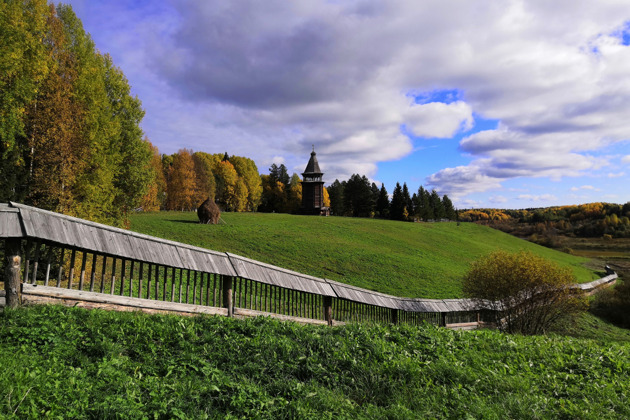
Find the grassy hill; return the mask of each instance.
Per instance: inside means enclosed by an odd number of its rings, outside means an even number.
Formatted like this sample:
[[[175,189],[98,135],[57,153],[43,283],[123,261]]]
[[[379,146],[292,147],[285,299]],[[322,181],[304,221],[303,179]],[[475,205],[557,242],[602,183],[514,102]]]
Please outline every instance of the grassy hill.
[[[470,223],[409,223],[385,220],[333,217],[315,217],[280,214],[246,213],[226,213],[222,215],[224,223],[217,225],[199,225],[196,213],[160,212],[161,213],[134,214],[131,218],[131,230],[219,251],[225,251],[315,276],[322,277],[398,296],[434,298],[461,298],[461,279],[472,261],[498,248],[510,251],[527,250],[572,268],[579,282],[590,281],[600,276],[582,266],[587,260],[542,247],[490,228]]]
[[[581,340],[556,336],[527,337],[506,335],[490,331],[459,332],[432,327],[353,325],[332,328],[300,325],[263,318],[244,321],[221,317],[185,317],[106,312],[54,306],[40,306],[0,312],[0,418],[313,418],[396,419],[419,418],[483,418],[487,419],[524,418],[630,418],[628,391],[630,387],[630,348],[628,344],[607,340]]]

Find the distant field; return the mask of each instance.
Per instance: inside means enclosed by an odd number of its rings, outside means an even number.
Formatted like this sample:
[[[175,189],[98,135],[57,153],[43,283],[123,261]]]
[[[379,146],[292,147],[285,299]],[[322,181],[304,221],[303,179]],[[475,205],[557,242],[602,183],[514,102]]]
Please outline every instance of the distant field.
[[[461,279],[472,261],[496,249],[512,251],[527,250],[572,268],[579,282],[586,282],[598,278],[601,273],[594,273],[582,265],[589,260],[542,247],[490,228],[470,223],[408,223],[384,220],[335,217],[320,217],[255,213],[223,213],[221,225],[200,225],[194,212],[161,212],[131,215],[131,230],[222,252],[226,251],[300,272],[403,297],[450,298],[461,297]]]

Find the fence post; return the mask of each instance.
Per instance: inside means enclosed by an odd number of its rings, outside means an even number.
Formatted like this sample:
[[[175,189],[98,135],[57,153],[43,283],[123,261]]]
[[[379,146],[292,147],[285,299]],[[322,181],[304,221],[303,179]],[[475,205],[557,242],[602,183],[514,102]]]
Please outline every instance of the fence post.
[[[12,308],[18,307],[21,303],[21,281],[20,277],[21,258],[20,253],[21,243],[21,239],[7,239],[5,242],[5,252],[7,263],[4,274],[4,278],[6,298],[6,306]]]
[[[222,280],[223,282],[223,304],[226,309],[227,307],[227,312],[228,312],[227,316],[232,318],[233,314],[233,277],[225,275]]]
[[[446,323],[447,313],[444,312],[440,314],[440,326],[445,327],[446,327]]]
[[[393,325],[397,325],[399,323],[398,319],[399,311],[398,309],[391,309],[391,321]]]
[[[333,325],[332,308],[332,297],[330,296],[323,296],[323,304],[324,318],[330,327],[331,326]]]

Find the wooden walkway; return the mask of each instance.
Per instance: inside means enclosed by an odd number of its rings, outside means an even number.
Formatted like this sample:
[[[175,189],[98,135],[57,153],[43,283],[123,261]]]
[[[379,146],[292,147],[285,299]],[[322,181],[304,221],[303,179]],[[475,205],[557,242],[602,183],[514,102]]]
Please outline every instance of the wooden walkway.
[[[10,249],[18,250],[20,259],[19,272],[23,302],[30,303],[58,301],[80,306],[105,307],[152,312],[202,313],[232,316],[270,316],[317,324],[332,324],[355,321],[385,322],[418,324],[426,321],[441,325],[457,325],[468,328],[483,320],[482,314],[474,310],[471,301],[464,299],[419,299],[398,297],[292,271],[229,253],[222,253],[149,236],[15,203],[0,204],[0,240],[4,241],[5,255],[11,255]],[[587,292],[615,282],[616,273],[596,281],[575,286]]]

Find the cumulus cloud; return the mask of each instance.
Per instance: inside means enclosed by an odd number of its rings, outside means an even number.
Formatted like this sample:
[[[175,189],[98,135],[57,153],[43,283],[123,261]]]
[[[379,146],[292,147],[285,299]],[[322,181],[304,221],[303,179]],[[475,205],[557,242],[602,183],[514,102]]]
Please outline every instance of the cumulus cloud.
[[[623,157],[622,160],[623,163],[630,164],[630,155],[627,155]]]
[[[599,191],[601,190],[591,185],[582,185],[584,186],[576,187],[572,187],[571,190],[572,191],[588,190],[593,191]]]
[[[165,152],[173,152],[182,145],[246,155],[265,165],[282,155],[289,169],[302,167],[313,143],[331,179],[359,172],[373,178],[380,162],[400,159],[418,149],[419,138],[447,138],[464,133],[458,150],[470,159],[470,164],[444,168],[427,176],[427,182],[440,191],[461,196],[501,188],[502,182],[515,177],[548,177],[556,179],[596,170],[609,163],[594,152],[627,138],[630,101],[630,48],[619,34],[630,19],[627,0],[586,1],[493,1],[419,2],[411,0],[334,2],[233,0],[228,2],[189,1],[165,3],[135,2],[133,18],[137,36],[124,39],[142,53],[139,58],[130,53],[124,61],[137,68],[140,90],[147,79],[153,83],[139,94],[149,109],[144,125],[152,140]],[[496,129],[474,133],[475,115],[501,122]],[[128,7],[126,2],[111,0],[106,8]],[[88,7],[92,2],[70,0]]]
[[[551,194],[535,195],[528,194],[518,195],[518,199],[521,200],[533,202],[550,202],[558,199],[557,198],[557,197]]]

